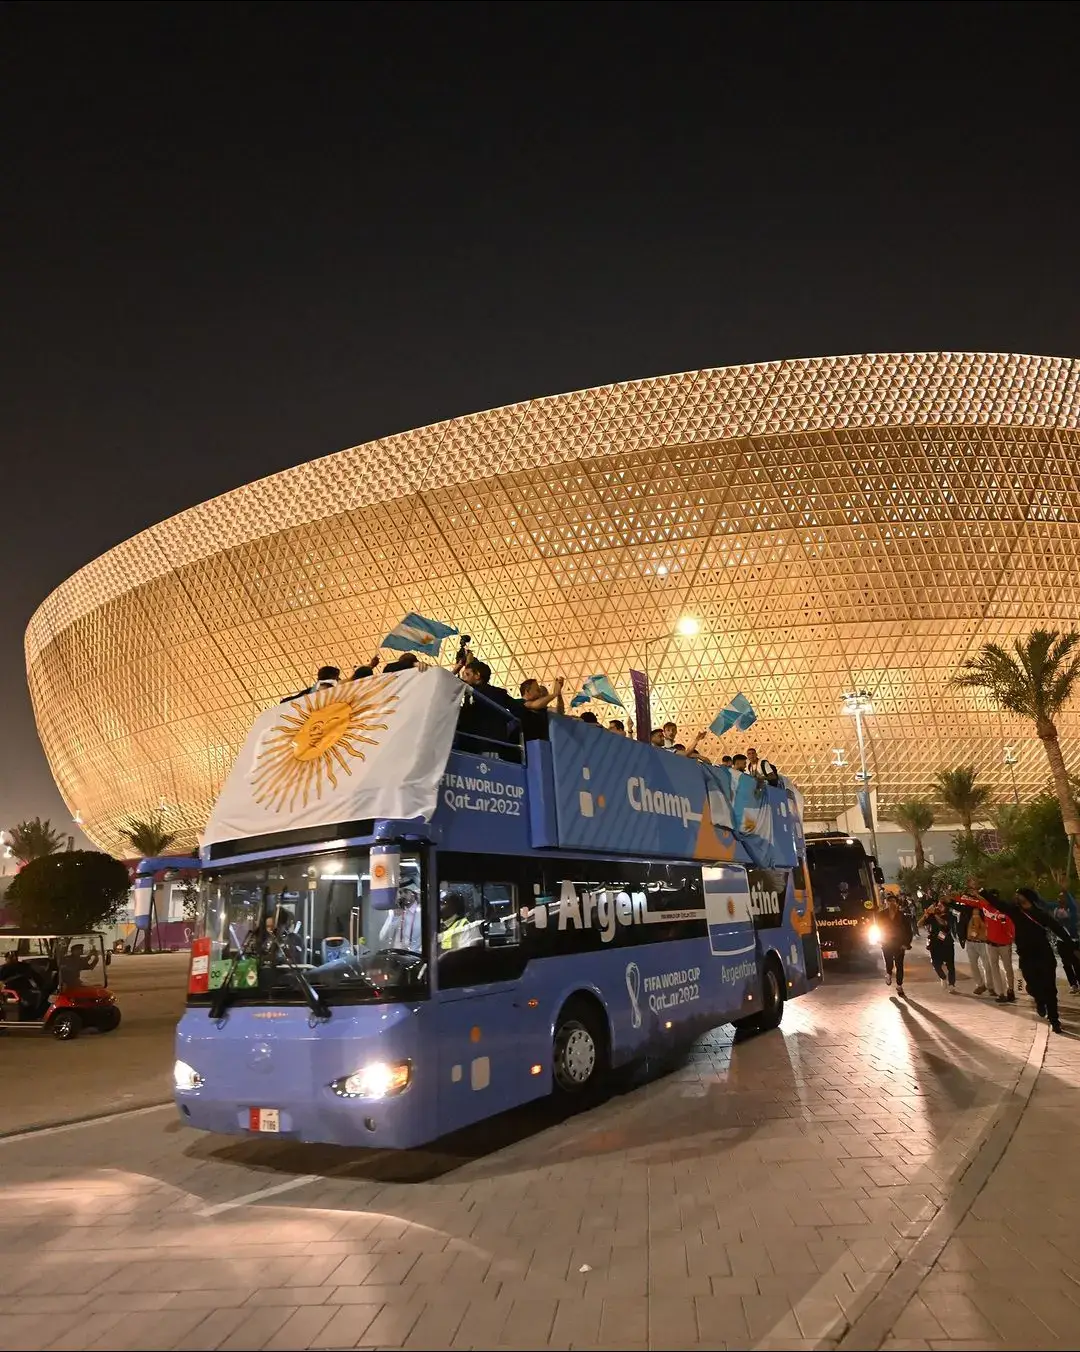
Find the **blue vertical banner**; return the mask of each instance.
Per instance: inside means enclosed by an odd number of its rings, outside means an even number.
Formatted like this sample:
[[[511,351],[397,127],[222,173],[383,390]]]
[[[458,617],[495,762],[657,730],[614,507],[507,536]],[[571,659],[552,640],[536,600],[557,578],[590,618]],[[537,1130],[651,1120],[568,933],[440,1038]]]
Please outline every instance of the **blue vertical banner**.
[[[635,701],[635,719],[637,740],[647,742],[651,735],[651,718],[649,678],[645,672],[630,670],[630,679]]]
[[[861,789],[857,791],[857,799],[865,826],[868,831],[873,831],[872,801],[869,789]]]

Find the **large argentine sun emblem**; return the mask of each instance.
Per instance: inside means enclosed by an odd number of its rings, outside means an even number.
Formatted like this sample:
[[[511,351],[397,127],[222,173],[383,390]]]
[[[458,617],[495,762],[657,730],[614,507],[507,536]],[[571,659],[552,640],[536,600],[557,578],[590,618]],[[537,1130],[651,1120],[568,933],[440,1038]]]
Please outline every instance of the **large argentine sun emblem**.
[[[364,746],[379,746],[380,739],[372,734],[387,731],[387,719],[398,696],[388,692],[392,677],[370,678],[323,688],[292,702],[280,719],[267,734],[257,754],[252,778],[255,800],[272,811],[293,810],[299,798],[305,808],[312,797],[320,800],[326,787],[338,788],[338,771],[352,775],[351,760],[365,760]]]

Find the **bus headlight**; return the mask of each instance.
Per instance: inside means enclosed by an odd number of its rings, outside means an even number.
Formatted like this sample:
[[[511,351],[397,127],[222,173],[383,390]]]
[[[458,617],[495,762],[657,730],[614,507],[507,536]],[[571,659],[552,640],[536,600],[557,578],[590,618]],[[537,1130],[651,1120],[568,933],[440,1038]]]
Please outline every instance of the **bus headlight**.
[[[330,1086],[337,1096],[349,1098],[382,1099],[400,1094],[408,1087],[411,1077],[411,1063],[406,1061],[396,1063],[374,1062],[345,1077],[333,1081]]]
[[[204,1077],[187,1063],[178,1059],[174,1064],[174,1085],[177,1090],[195,1090],[201,1088],[205,1082]]]
[[[870,946],[880,946],[882,937],[881,931],[878,925],[873,924],[869,926],[867,933],[867,941]]]

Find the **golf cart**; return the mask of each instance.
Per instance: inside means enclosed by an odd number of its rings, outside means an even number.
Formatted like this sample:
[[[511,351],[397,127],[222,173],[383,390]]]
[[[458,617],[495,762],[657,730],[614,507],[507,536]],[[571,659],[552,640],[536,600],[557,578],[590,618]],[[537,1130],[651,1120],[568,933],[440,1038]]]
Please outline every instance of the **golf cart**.
[[[18,929],[0,929],[0,1032],[25,1029],[43,1030],[64,1041],[77,1037],[86,1027],[109,1033],[119,1027],[121,1015],[112,992],[108,990],[106,969],[112,957],[105,950],[103,933],[97,932],[75,935],[41,934]]]

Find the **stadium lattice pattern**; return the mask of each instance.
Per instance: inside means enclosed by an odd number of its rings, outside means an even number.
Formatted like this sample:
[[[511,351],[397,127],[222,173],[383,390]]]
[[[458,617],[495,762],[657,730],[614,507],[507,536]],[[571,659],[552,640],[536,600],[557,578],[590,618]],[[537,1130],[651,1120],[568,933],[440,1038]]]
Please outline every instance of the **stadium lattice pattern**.
[[[927,354],[804,360],[688,373],[550,397],[442,423],[343,451],[247,485],[150,528],[83,568],[46,599],[27,628],[27,671],[39,733],[63,796],[101,847],[119,850],[118,823],[165,807],[166,821],[191,845],[255,713],[306,683],[323,661],[350,668],[409,610],[459,624],[503,683],[564,673],[570,685],[605,671],[628,700],[628,669],[645,665],[654,679],[654,712],[693,733],[739,690],[760,713],[752,735],[705,741],[710,756],[752,742],[804,786],[811,816],[831,816],[853,801],[854,727],[839,713],[844,689],[868,689],[877,709],[868,726],[880,805],[924,789],[937,768],[970,762],[1011,797],[1003,747],[1016,745],[1021,794],[1046,783],[1044,755],[1027,727],[945,683],[962,659],[987,639],[1008,640],[1039,624],[1068,628],[1080,621],[1080,361],[1003,355]],[[1076,767],[1080,709],[1062,720],[1067,759]],[[677,619],[692,614],[702,625],[695,638],[672,637]],[[845,748],[847,765],[835,767],[833,748]]]

